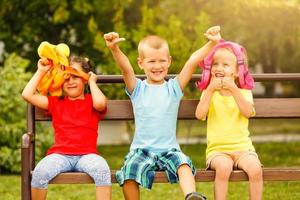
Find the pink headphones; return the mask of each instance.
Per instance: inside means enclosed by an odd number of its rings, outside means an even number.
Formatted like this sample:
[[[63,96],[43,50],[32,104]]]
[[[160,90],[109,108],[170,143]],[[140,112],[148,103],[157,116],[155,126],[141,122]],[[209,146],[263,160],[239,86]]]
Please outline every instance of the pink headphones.
[[[253,78],[249,72],[248,68],[247,63],[244,58],[247,54],[245,48],[236,43],[228,41],[221,40],[216,46],[214,46],[210,53],[209,53],[199,65],[203,70],[202,74],[202,78],[201,81],[196,82],[196,86],[202,91],[202,90],[206,89],[210,82],[211,76],[211,69],[213,62],[213,57],[216,51],[221,48],[230,48],[233,52],[237,59],[238,70],[239,78],[239,87],[245,89],[252,89],[254,86],[254,82]]]

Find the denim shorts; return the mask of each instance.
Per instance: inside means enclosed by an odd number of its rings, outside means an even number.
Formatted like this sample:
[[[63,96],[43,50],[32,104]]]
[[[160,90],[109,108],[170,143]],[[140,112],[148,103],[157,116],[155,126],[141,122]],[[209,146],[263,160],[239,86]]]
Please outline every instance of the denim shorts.
[[[41,160],[36,166],[33,172],[32,177],[31,185],[33,188],[46,189],[48,186],[49,181],[51,181],[54,177],[63,172],[84,172],[93,178],[96,186],[111,186],[111,175],[109,167],[105,159],[100,156],[96,154],[90,154],[75,156],[72,155],[56,154],[57,153],[48,155]]]

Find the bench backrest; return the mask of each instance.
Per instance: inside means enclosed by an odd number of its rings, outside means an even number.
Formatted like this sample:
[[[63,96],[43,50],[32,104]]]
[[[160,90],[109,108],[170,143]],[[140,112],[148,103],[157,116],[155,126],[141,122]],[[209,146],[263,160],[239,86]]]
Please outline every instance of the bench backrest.
[[[253,118],[300,118],[300,98],[255,98],[254,101],[256,112],[256,116]],[[132,107],[130,100],[108,100],[108,112],[106,115],[104,120],[133,120],[134,118],[133,114]],[[253,76],[256,82],[273,81],[300,81],[300,73],[296,73],[288,74],[281,73],[279,74],[254,74]],[[31,104],[28,107],[27,121],[28,127],[29,132],[34,133],[35,121],[48,121],[52,119],[41,109],[35,109]],[[195,119],[195,110],[199,100],[182,100],[181,103],[178,114],[178,119]],[[122,75],[98,75],[98,82],[103,83],[123,83]],[[200,79],[202,75],[193,75],[192,81],[196,81]],[[139,78],[144,79],[146,75],[138,75]],[[168,75],[166,79],[175,77],[175,75]]]
[[[256,116],[253,118],[300,118],[300,98],[276,98],[268,99],[265,98],[261,99],[255,99],[254,101],[256,112]],[[105,120],[133,120],[134,118],[133,114],[132,107],[130,100],[108,100],[108,111],[104,119]],[[180,106],[178,114],[178,119],[191,119],[189,120],[195,119],[195,110],[199,100],[182,100]],[[35,121],[48,121],[52,119],[44,111],[40,109],[36,109],[35,116]]]

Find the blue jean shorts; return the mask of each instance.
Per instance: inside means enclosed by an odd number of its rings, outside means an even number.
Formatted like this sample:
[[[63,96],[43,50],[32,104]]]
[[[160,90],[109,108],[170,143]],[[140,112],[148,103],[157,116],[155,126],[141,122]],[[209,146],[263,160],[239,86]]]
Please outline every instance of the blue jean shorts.
[[[111,175],[109,167],[105,159],[97,154],[90,154],[75,156],[59,154],[54,154],[48,155],[41,160],[36,166],[33,172],[32,176],[31,187],[41,189],[47,189],[49,181],[59,174],[63,172],[84,172],[93,178],[96,186],[111,186]]]
[[[125,162],[123,166],[120,170],[116,172],[116,179],[121,186],[123,185],[125,180],[133,180],[143,187],[149,189],[151,189],[155,174],[155,171],[165,171],[168,179],[170,183],[177,183],[179,179],[178,178],[177,170],[181,165],[186,164],[191,168],[193,174],[195,175],[196,170],[191,161],[190,158],[180,151],[176,149],[173,149],[169,151],[159,153],[155,153],[144,149],[136,149],[129,152],[125,158]]]

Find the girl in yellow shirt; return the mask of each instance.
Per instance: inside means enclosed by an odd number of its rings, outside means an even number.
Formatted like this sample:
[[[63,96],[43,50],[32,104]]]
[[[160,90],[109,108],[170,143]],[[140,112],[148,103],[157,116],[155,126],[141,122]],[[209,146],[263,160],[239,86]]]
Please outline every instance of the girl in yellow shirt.
[[[222,41],[215,46],[201,64],[203,70],[201,82],[198,83],[198,87],[203,91],[195,114],[198,119],[207,120],[207,144],[206,157],[207,167],[216,171],[214,193],[216,200],[221,200],[226,199],[228,188],[228,180],[233,169],[242,169],[248,174],[249,180],[249,195],[251,200],[262,200],[263,185],[262,170],[261,164],[249,137],[248,124],[248,118],[255,115],[252,92],[251,91],[254,85],[254,81],[248,70],[246,52],[243,47],[235,43],[227,41]]]

